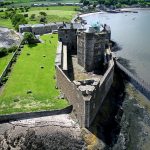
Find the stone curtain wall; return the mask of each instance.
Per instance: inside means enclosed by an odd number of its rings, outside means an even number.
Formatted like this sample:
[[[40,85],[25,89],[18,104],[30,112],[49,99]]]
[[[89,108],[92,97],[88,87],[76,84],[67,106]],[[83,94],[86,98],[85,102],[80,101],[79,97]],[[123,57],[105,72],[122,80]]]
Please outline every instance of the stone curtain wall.
[[[67,98],[70,104],[73,105],[73,111],[78,120],[81,127],[85,127],[85,123],[84,102],[83,98],[80,91],[77,89],[75,84],[69,80],[69,79],[64,73],[59,66],[56,65],[55,68],[56,66],[56,74],[57,84],[58,88],[62,91],[63,94],[64,92],[65,98]]]
[[[89,120],[86,120],[89,124],[90,125],[94,119],[100,108],[102,103],[103,103],[104,100],[113,82],[114,68],[114,64],[113,60],[111,60],[110,65],[108,69],[104,75],[100,80],[97,85],[94,93],[93,93],[91,98],[90,101],[86,101],[85,104],[87,107],[86,112],[84,113],[88,114],[89,118]]]
[[[114,68],[114,63],[112,59],[110,62],[110,63],[109,67],[103,77],[97,82],[96,81],[95,89],[91,95],[87,96],[88,97],[83,96],[82,92],[79,90],[78,85],[75,84],[75,82],[71,82],[70,80],[61,68],[63,61],[62,62],[63,55],[62,51],[63,47],[61,42],[58,42],[58,47],[55,61],[56,77],[57,82],[57,86],[68,100],[71,105],[73,105],[73,111],[81,127],[89,127],[92,122],[94,119],[100,107],[110,88],[112,84],[113,80]]]

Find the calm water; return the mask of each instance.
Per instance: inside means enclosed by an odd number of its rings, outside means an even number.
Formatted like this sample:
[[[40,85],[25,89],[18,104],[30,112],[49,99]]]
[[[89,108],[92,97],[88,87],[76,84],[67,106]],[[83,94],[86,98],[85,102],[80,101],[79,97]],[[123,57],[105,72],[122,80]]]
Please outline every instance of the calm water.
[[[138,13],[129,13],[109,14],[104,13],[102,14],[98,13],[96,14],[92,14],[88,16],[84,16],[83,18],[86,19],[88,24],[92,24],[97,22],[98,21],[102,24],[106,23],[106,24],[110,25],[112,32],[112,40],[116,41],[121,47],[123,49],[120,51],[116,52],[116,56],[124,58],[130,61],[131,68],[135,70],[139,77],[140,77],[147,82],[150,83],[150,9],[148,10],[138,10]]]

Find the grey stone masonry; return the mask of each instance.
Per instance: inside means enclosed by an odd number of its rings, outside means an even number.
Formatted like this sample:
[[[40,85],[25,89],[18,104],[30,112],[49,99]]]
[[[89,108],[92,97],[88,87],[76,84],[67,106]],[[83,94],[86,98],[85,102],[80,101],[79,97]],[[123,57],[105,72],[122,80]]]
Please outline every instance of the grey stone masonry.
[[[89,72],[89,71],[93,71],[97,66],[103,58],[106,45],[109,45],[109,41],[108,37],[107,32],[90,33],[91,32],[79,32],[77,38],[77,50],[78,64],[79,64],[86,69],[85,70]]]
[[[77,48],[77,31],[85,30],[84,29],[84,28],[80,23],[76,23],[66,24],[64,23],[62,27],[59,28],[58,33],[58,40],[62,42],[63,44],[67,45],[69,51],[70,50],[76,50]]]
[[[50,33],[55,30],[58,30],[59,27],[63,25],[63,23],[61,22],[56,22],[58,23],[54,23],[42,24],[36,24],[32,25],[28,24],[19,25],[19,31],[20,33],[27,32],[31,32],[36,35],[40,35],[48,33]]]

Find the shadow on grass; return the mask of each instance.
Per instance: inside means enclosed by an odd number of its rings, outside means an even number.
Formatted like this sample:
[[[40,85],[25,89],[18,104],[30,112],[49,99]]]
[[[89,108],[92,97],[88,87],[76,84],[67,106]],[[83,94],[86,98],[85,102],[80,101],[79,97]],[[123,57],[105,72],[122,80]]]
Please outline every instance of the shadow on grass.
[[[38,46],[37,45],[37,43],[33,43],[35,44],[28,44],[29,49],[30,48]]]

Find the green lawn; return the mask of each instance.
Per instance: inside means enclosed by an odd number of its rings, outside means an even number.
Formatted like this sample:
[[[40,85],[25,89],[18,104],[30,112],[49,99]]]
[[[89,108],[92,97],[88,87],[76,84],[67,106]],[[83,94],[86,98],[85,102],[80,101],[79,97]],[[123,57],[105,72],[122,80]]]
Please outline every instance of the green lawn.
[[[77,12],[74,10],[80,7],[74,6],[53,6],[51,7],[33,7],[29,10],[28,15],[29,15],[28,20],[30,25],[31,24],[39,23],[39,20],[40,16],[39,12],[45,12],[47,14],[46,19],[47,17],[47,22],[60,22],[64,21],[67,22],[71,21],[71,20],[75,15]],[[29,19],[31,15],[31,14],[35,14],[36,16],[35,15],[35,20],[33,21]]]
[[[29,45],[31,46],[26,45],[22,51],[21,55],[19,56],[15,65],[8,80],[5,85],[4,90],[1,92],[0,97],[0,114],[3,114],[19,112],[26,112],[42,110],[47,110],[58,109],[66,107],[69,103],[65,100],[62,100],[58,98],[59,94],[59,91],[55,89],[56,81],[54,80],[55,72],[54,63],[57,45],[57,35],[45,35],[41,37],[44,42],[36,45]],[[27,95],[27,91],[32,91],[32,93],[28,94]],[[40,67],[44,67],[43,69]],[[29,54],[31,55],[26,55]]]
[[[12,54],[10,52],[7,56],[0,58],[0,77],[1,75],[4,70],[6,66],[9,62],[12,56]]]

